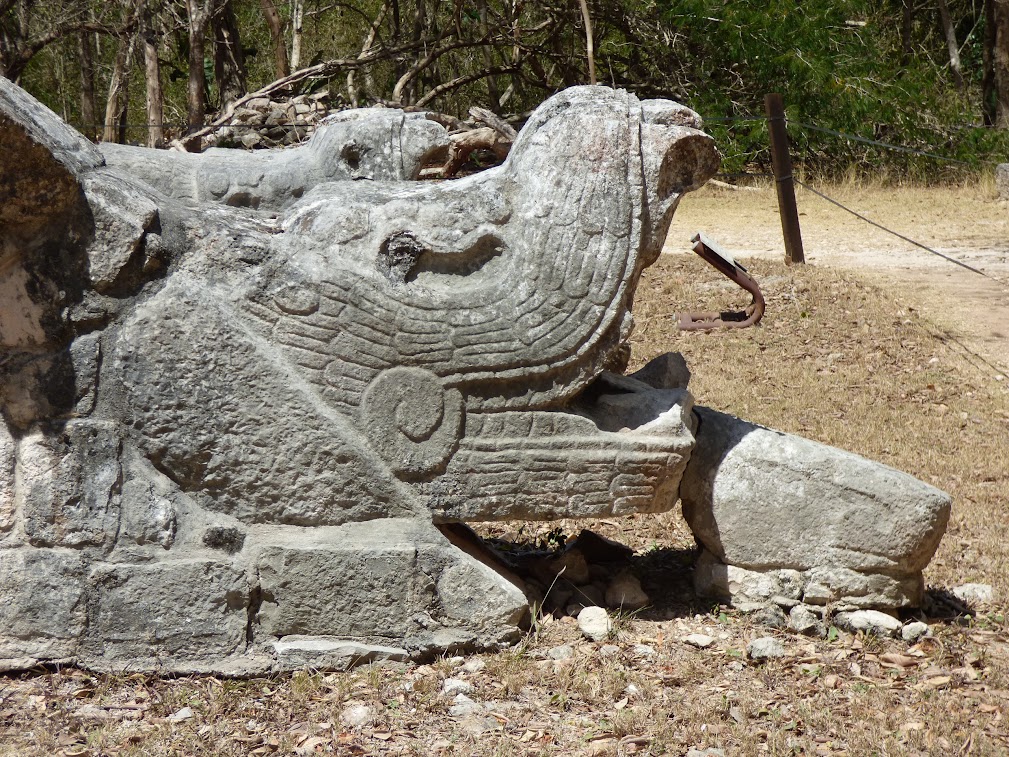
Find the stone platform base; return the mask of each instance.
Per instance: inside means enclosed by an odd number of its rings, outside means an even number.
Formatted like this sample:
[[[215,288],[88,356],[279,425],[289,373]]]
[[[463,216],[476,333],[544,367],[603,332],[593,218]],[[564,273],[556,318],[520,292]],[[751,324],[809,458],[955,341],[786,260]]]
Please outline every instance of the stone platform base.
[[[241,528],[211,527],[203,532],[201,548],[187,548],[169,560],[170,551],[143,562],[87,561],[81,550],[26,547],[4,550],[0,566],[0,668],[13,671],[44,663],[75,664],[91,670],[115,672],[202,673],[248,676],[306,668],[338,669],[373,660],[419,658],[435,652],[492,647],[515,640],[529,608],[523,592],[496,572],[451,545],[432,525],[415,520],[389,519],[336,527],[249,526]]]
[[[867,609],[888,609],[919,606],[924,598],[924,581],[920,571],[912,575],[895,577],[881,574],[861,573],[842,567],[817,566],[807,570],[777,569],[757,571],[726,564],[704,548],[694,567],[694,587],[698,595],[726,602],[742,610],[752,610],[772,604],[788,609],[799,604],[824,606],[837,603]]]

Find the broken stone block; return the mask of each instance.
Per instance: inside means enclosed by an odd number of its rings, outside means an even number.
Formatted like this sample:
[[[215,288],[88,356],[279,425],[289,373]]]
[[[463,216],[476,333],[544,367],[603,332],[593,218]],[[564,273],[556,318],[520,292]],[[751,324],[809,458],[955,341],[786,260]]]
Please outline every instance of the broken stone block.
[[[847,602],[863,607],[896,607],[920,602],[923,590],[921,571],[934,554],[949,518],[951,500],[947,494],[892,468],[802,438],[778,432],[705,408],[696,408],[698,440],[681,487],[684,517],[705,549],[729,568],[769,574],[785,569],[802,573],[802,594],[796,598],[808,603]],[[714,565],[696,573],[701,579],[717,571]]]
[[[14,524],[15,514],[15,477],[16,455],[16,443],[5,423],[0,422],[0,532],[8,532]]]
[[[107,172],[93,173],[84,178],[84,187],[88,195],[96,229],[96,240],[88,247],[88,274],[92,286],[100,293],[106,293],[113,288],[135,256],[142,253],[145,236],[148,232],[160,227],[158,208],[154,201],[139,190],[127,178]]]
[[[22,438],[18,451],[17,490],[23,508],[25,532],[31,545],[44,547],[59,546],[63,547],[112,546],[119,528],[119,495],[121,480],[120,456],[122,441],[116,424],[108,421],[73,420],[61,427],[50,427]]]
[[[338,528],[320,528],[290,532],[273,529],[254,532],[260,601],[252,633],[258,643],[291,635],[340,637],[388,647],[393,639],[414,652],[434,646],[440,640],[459,646],[488,645],[515,635],[529,609],[524,594],[504,577],[454,547],[434,528],[404,519],[351,524]]]
[[[80,654],[80,662],[91,669],[111,671],[150,669],[168,672],[195,672],[215,669],[215,663],[246,652],[251,589],[248,577],[227,562],[196,558],[181,561],[169,560],[142,564],[95,563],[87,580],[92,589],[87,632]]]
[[[344,670],[364,663],[387,661],[401,661],[409,659],[410,654],[406,649],[363,644],[357,641],[332,637],[305,636],[291,635],[272,643],[272,649],[276,657],[275,672],[286,672],[308,669]]]
[[[9,661],[21,660],[25,663],[22,667],[31,667],[41,660],[65,660],[76,656],[80,638],[88,623],[85,590],[84,562],[81,553],[76,551],[25,548],[0,551],[0,660]]]

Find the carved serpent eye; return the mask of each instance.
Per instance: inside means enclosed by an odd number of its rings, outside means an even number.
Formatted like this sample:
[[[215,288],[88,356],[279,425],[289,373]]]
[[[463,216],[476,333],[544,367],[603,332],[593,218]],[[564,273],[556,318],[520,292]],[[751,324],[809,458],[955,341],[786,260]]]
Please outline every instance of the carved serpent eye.
[[[438,376],[424,369],[409,367],[396,367],[383,372],[367,388],[362,398],[361,413],[362,426],[371,443],[398,477],[407,480],[416,480],[442,471],[456,449],[462,432],[463,402],[461,393],[455,389],[446,389]]]
[[[507,244],[497,234],[485,233],[471,239],[460,249],[433,250],[409,231],[398,231],[387,237],[380,247],[376,263],[378,268],[391,283],[398,284],[415,282],[431,284],[448,276],[461,284],[465,278],[471,284],[482,280],[476,274],[494,275],[494,266],[507,251]]]

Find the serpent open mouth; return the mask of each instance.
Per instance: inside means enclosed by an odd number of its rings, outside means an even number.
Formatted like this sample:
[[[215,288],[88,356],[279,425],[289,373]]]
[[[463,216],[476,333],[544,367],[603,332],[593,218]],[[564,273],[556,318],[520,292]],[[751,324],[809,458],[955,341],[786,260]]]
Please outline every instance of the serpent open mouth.
[[[694,444],[691,394],[682,389],[656,388],[636,378],[603,373],[566,410],[518,411],[467,414],[463,439],[442,476],[418,486],[437,522],[509,519],[548,519],[560,517],[592,517],[667,510],[675,505],[679,480]]]

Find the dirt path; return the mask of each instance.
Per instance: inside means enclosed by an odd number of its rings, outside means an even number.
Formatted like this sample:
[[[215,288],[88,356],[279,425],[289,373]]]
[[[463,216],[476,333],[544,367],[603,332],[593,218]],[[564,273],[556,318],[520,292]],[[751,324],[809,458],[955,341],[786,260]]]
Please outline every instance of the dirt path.
[[[901,297],[935,323],[944,336],[962,348],[967,359],[986,362],[994,375],[1009,375],[1009,204],[995,200],[993,191],[978,187],[952,189],[823,187],[822,192],[883,225],[987,274],[982,276],[918,248],[863,221],[801,188],[797,195],[806,259],[809,264],[838,267],[858,271],[901,293]],[[741,259],[752,257],[783,258],[783,246],[774,190],[769,186],[749,191],[733,191],[708,187],[685,197],[677,210],[664,252],[673,254],[689,252],[691,236],[700,229]]]

